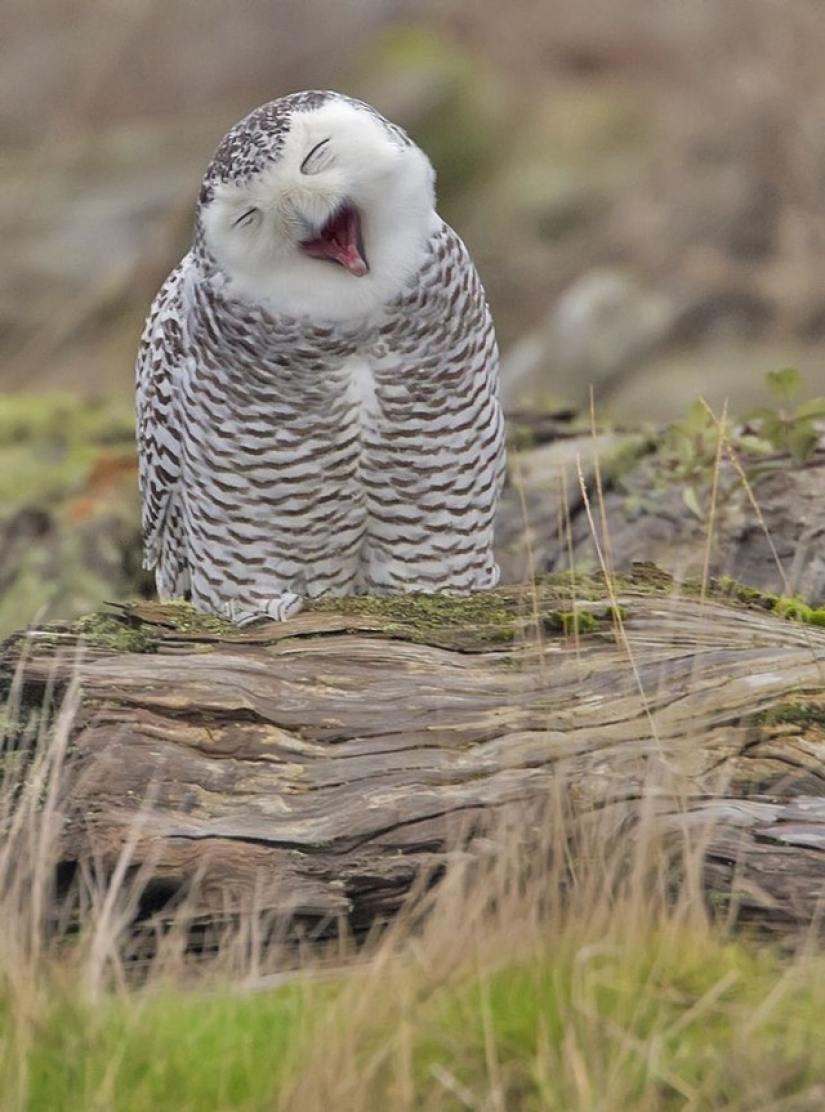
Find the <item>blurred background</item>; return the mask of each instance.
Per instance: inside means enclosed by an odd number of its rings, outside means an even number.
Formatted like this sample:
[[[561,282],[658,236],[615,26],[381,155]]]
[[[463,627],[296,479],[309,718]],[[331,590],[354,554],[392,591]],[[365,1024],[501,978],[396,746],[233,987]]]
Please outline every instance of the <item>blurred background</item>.
[[[825,393],[825,18],[818,0],[325,0],[4,0],[0,25],[0,390],[0,630],[26,624],[32,617],[74,612],[140,584],[132,397],[134,355],[143,320],[160,281],[188,247],[194,201],[204,166],[226,129],[255,105],[297,88],[334,88],[362,97],[408,129],[437,165],[441,212],[467,240],[487,287],[502,346],[504,395],[508,406],[585,402],[592,383],[600,416],[623,424],[678,419],[699,395],[738,414],[766,400],[765,372],[788,365],[799,367],[806,395]]]

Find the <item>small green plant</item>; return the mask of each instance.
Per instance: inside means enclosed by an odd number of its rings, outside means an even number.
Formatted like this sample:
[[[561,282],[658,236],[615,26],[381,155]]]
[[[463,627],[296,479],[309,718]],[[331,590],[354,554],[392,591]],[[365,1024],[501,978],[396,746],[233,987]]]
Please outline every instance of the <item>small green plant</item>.
[[[720,434],[729,438],[733,431],[728,427],[718,425],[709,409],[702,401],[698,400],[692,404],[683,419],[673,424],[668,434],[669,462],[668,469],[673,479],[685,482],[705,481],[717,459]]]
[[[769,443],[774,450],[788,453],[795,462],[803,462],[812,454],[823,432],[817,423],[825,420],[825,397],[817,397],[797,403],[801,387],[801,374],[794,368],[789,367],[770,372],[766,375],[769,392],[777,401],[777,408],[759,407],[747,414],[746,421],[756,423],[759,440]]]
[[[681,485],[683,501],[687,509],[700,521],[704,521],[713,483],[714,473],[718,466],[722,448],[732,442],[734,430],[725,415],[718,419],[704,401],[698,399],[689,409],[685,417],[672,425],[666,434],[659,454],[666,482]]]
[[[822,438],[825,425],[825,396],[798,402],[802,382],[800,373],[793,367],[767,373],[767,386],[778,405],[756,408],[748,413],[741,423],[733,424],[724,412],[718,417],[702,399],[696,401],[681,420],[673,423],[664,436],[657,456],[664,483],[681,485],[684,504],[693,516],[704,522],[712,493],[722,501],[744,482],[755,481],[761,475],[775,470],[783,461],[776,456],[789,456],[791,462],[798,464],[809,458]]]

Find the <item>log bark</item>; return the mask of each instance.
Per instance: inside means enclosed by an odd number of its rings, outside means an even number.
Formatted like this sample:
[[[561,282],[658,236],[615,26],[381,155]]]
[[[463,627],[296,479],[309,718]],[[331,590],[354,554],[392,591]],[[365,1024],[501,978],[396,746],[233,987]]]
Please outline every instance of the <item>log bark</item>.
[[[187,608],[146,603],[119,607],[93,622],[31,630],[7,642],[1,669],[33,707],[74,679],[81,692],[73,719],[61,853],[63,872],[81,865],[110,872],[127,845],[133,869],[145,864],[156,903],[187,890],[193,914],[202,918],[264,908],[286,921],[323,930],[342,919],[357,928],[394,911],[421,873],[445,865],[457,829],[481,828],[513,806],[526,816],[548,799],[561,780],[574,813],[613,815],[617,831],[645,798],[661,831],[694,831],[701,840],[708,897],[733,902],[737,914],[783,930],[815,920],[825,881],[825,630],[763,609],[770,604],[681,592],[668,577],[641,570],[609,590],[603,582],[504,589],[468,600],[355,600],[277,624],[236,632],[193,617]]]

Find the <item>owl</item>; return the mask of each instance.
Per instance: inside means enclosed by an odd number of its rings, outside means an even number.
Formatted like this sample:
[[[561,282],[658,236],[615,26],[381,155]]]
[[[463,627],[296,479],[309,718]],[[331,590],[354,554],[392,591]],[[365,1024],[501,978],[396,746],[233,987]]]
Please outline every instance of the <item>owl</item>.
[[[499,575],[493,549],[493,526],[505,466],[496,338],[481,282],[463,242],[435,211],[433,166],[407,134],[366,104],[333,92],[310,91],[284,96],[253,111],[225,135],[207,168],[200,188],[192,248],[164,283],[151,308],[141,341],[136,375],[139,463],[145,566],[154,570],[160,599],[188,598],[196,608],[243,624],[261,618],[284,620],[297,613],[307,597],[440,591],[463,594],[495,586]]]

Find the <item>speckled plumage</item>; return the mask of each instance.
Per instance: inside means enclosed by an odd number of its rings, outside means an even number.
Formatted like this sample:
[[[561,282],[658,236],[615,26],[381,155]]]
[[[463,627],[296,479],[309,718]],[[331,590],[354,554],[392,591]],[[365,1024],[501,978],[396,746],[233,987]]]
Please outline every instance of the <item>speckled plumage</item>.
[[[146,567],[155,569],[160,598],[189,597],[198,608],[244,621],[260,616],[286,618],[297,612],[305,596],[440,590],[463,593],[496,585],[498,572],[493,553],[493,520],[503,474],[503,428],[498,396],[498,361],[493,327],[478,275],[460,238],[435,214],[430,163],[404,133],[364,104],[333,93],[309,92],[283,98],[256,110],[228,133],[207,170],[201,191],[193,248],[164,284],[153,305],[143,336],[137,369],[138,433]]]

